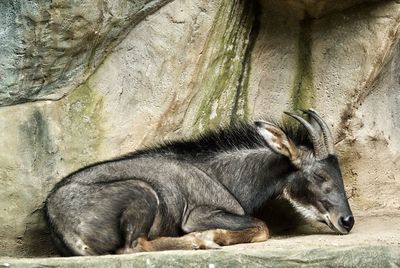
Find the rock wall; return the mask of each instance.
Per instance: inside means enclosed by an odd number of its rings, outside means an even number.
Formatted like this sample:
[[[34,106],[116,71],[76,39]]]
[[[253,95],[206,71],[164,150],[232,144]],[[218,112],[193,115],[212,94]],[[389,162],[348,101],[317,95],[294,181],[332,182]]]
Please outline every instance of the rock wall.
[[[0,34],[0,64],[1,68],[0,79],[0,105],[11,105],[45,99],[58,99],[64,96],[81,83],[93,72],[109,53],[111,48],[126,35],[127,31],[144,18],[171,0],[140,0],[132,1],[124,0],[118,1],[100,0],[79,2],[68,0],[44,1],[23,1],[5,0],[0,3],[0,23],[3,28]]]
[[[41,208],[49,190],[65,175],[87,164],[114,157],[161,140],[193,136],[207,129],[228,124],[233,120],[266,117],[281,117],[283,111],[313,106],[319,110],[334,128],[350,201],[357,214],[398,213],[400,209],[400,135],[400,92],[400,48],[399,44],[400,4],[396,1],[306,1],[184,0],[164,1],[52,1],[1,1],[0,6],[0,22],[4,26],[0,33],[0,132],[0,181],[0,255],[23,256],[48,255],[54,253],[42,217]]]
[[[273,115],[278,118],[284,109],[292,109],[314,107],[323,113],[326,119],[335,129],[337,148],[341,161],[353,207],[360,209],[360,213],[365,213],[370,209],[383,211],[388,210],[400,211],[400,197],[394,193],[400,190],[400,178],[398,171],[400,166],[399,127],[399,91],[400,87],[399,70],[399,42],[400,4],[395,1],[357,4],[339,12],[335,9],[321,17],[315,19],[310,15],[285,16],[290,6],[277,8],[274,1],[263,1],[259,32],[252,54],[252,61],[249,88],[249,100],[252,104],[252,113],[254,117]]]

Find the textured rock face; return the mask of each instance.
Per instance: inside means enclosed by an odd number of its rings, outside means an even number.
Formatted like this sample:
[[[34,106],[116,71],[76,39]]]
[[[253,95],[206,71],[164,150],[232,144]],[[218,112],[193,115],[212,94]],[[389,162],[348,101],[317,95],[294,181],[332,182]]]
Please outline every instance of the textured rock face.
[[[376,2],[380,0],[340,0],[336,1],[328,0],[276,0],[260,0],[261,3],[267,5],[276,12],[282,13],[281,12],[285,13],[287,17],[294,16],[298,19],[311,18],[319,18],[330,14],[335,12],[339,12],[345,10],[349,8],[353,8],[355,9],[363,5]]]
[[[284,1],[279,5],[273,1],[242,1],[176,0],[164,6],[168,1],[57,1],[50,3],[1,1],[0,6],[0,23],[6,26],[0,32],[0,104],[7,107],[0,107],[0,180],[0,255],[33,256],[51,254],[52,250],[43,221],[41,208],[49,190],[65,175],[87,164],[106,159],[164,140],[195,135],[207,129],[228,124],[234,120],[274,116],[279,119],[283,111],[312,106],[319,110],[334,128],[351,204],[358,214],[372,214],[377,211],[390,212],[399,210],[400,172],[400,118],[400,75],[400,48],[399,44],[400,4],[395,1],[372,3],[368,1]]]
[[[354,247],[336,248],[338,247],[300,249],[290,248],[292,249],[282,248],[265,250],[237,251],[210,251],[206,252],[202,251],[195,252],[191,251],[181,252],[170,252],[116,256],[90,257],[66,258],[34,259],[6,259],[2,260],[3,266],[8,267],[24,268],[45,267],[49,266],[54,267],[72,268],[77,267],[87,268],[104,267],[131,267],[133,262],[136,267],[180,267],[184,268],[189,267],[221,267],[225,268],[234,267],[323,267],[331,266],[338,267],[395,267],[399,265],[400,259],[397,248],[386,247],[382,246],[368,247],[362,247],[352,246]]]
[[[44,99],[58,99],[83,82],[104,59],[113,45],[119,40],[125,36],[127,30],[135,24],[170,0],[160,0],[110,1],[106,0],[84,1],[57,0],[53,1],[21,1],[5,0],[0,3],[0,23],[2,27],[0,34],[0,89],[0,105],[9,105]]]
[[[362,209],[391,209],[398,210],[400,206],[398,195],[392,194],[400,190],[398,171],[400,166],[399,157],[399,128],[398,118],[399,112],[399,41],[400,6],[396,1],[389,1],[384,3],[363,5],[319,18],[300,20],[284,17],[282,13],[276,13],[276,8],[264,3],[259,32],[252,55],[252,60],[249,89],[254,115],[267,116],[272,113],[276,116],[280,116],[283,109],[307,108],[311,106],[324,113],[325,117],[335,128],[338,154],[341,158],[349,193],[354,207]]]

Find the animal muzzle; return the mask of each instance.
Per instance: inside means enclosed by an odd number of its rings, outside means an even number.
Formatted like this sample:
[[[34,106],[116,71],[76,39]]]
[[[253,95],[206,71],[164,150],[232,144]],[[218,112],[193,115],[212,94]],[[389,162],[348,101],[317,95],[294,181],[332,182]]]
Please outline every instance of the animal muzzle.
[[[338,215],[332,214],[327,214],[325,217],[325,221],[329,227],[333,230],[338,232],[342,234],[347,234],[350,232],[354,225],[355,221],[353,215],[351,214]]]

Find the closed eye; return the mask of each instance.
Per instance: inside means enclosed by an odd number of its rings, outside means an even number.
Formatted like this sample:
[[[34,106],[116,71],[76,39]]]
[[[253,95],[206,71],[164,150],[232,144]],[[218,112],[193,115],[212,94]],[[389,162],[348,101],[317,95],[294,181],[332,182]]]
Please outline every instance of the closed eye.
[[[326,178],[316,173],[313,174],[315,179],[321,182],[325,182],[326,180]]]
[[[329,201],[323,200],[321,201],[320,202],[325,209],[328,210],[332,207],[332,205]]]

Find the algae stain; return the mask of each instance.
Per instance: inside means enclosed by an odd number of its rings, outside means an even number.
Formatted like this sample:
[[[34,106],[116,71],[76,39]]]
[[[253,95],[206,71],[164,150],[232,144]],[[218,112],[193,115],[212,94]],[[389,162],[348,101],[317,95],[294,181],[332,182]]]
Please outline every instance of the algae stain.
[[[247,97],[247,78],[249,70],[247,60],[250,34],[253,26],[254,15],[252,2],[244,1],[223,1],[221,5],[207,40],[202,59],[200,60],[197,80],[197,87],[204,92],[203,97],[199,106],[195,120],[194,126],[194,130],[200,133],[209,128],[214,128],[231,123],[231,120],[248,116]]]
[[[232,75],[229,71],[229,63],[232,61],[233,57],[231,52],[233,44],[231,42],[232,35],[227,31],[225,23],[227,22],[223,14],[228,14],[229,18],[233,10],[229,10],[229,3],[223,3],[219,10],[214,23],[213,28],[209,37],[210,42],[207,43],[206,59],[203,65],[209,65],[201,75],[201,89],[206,91],[205,96],[200,106],[196,120],[196,126],[201,130],[210,127],[215,127],[224,120],[223,116],[219,112],[220,106],[226,105],[229,109],[229,103],[222,104],[219,100],[224,96],[224,90],[228,89],[229,85],[229,76]]]
[[[242,72],[239,78],[239,82],[237,86],[236,96],[234,105],[232,110],[231,119],[231,124],[232,124],[240,120],[248,120],[250,117],[250,109],[248,104],[249,82],[249,78],[251,70],[251,56],[259,33],[260,27],[260,22],[259,18],[260,14],[259,10],[261,10],[259,3],[254,3],[253,5],[249,4],[245,7],[249,9],[248,14],[252,16],[252,20],[249,29],[249,35],[248,44],[245,51],[242,62],[243,68]]]
[[[307,18],[300,22],[300,27],[298,49],[297,70],[291,96],[293,108],[295,110],[301,109],[305,109],[313,106],[315,102],[315,92],[313,82],[312,59],[312,30],[311,28],[312,24],[312,20]]]
[[[48,122],[39,109],[35,109],[29,119],[20,126],[20,128],[24,142],[24,146],[23,150],[29,154],[27,161],[29,162],[31,173],[38,178],[45,178],[50,176],[55,172],[56,161],[55,154],[57,150],[54,142],[54,138],[50,134]]]
[[[37,107],[32,110],[30,115],[23,123],[19,125],[19,130],[21,137],[20,151],[22,152],[22,158],[21,171],[15,178],[15,188],[18,192],[12,196],[10,201],[16,207],[14,223],[16,227],[16,232],[20,237],[15,250],[21,255],[38,256],[45,250],[52,247],[50,239],[47,233],[47,227],[43,220],[43,214],[41,208],[49,187],[57,172],[58,156],[57,154],[58,150],[55,137],[51,132],[50,122],[43,111]],[[36,247],[39,240],[41,247]]]
[[[80,86],[76,89],[67,97],[63,101],[62,107],[64,115],[62,127],[63,129],[63,137],[65,152],[65,156],[64,161],[74,169],[99,160],[99,156],[101,155],[101,146],[104,136],[104,130],[102,126],[102,120],[103,98],[97,95],[95,91],[87,83]]]

